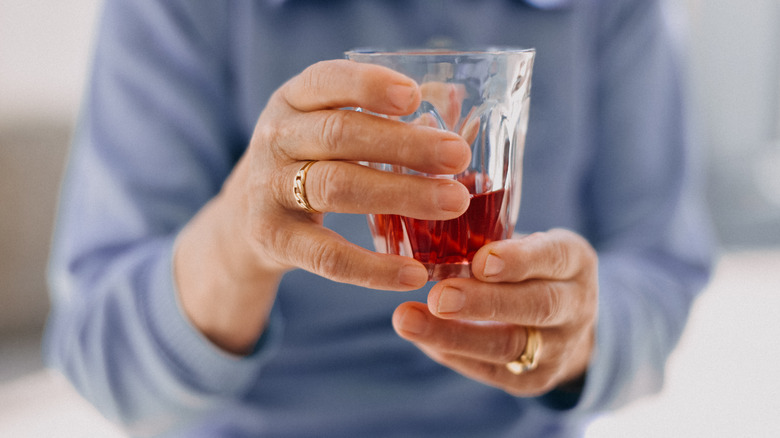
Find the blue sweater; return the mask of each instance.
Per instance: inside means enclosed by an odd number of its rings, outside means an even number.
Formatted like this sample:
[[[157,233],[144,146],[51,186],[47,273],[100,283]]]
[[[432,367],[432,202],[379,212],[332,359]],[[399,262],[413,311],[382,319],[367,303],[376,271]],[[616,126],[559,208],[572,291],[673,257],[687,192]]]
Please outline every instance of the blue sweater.
[[[247,0],[108,0],[95,43],[92,73],[64,184],[49,273],[53,309],[44,346],[49,364],[63,372],[106,417],[125,426],[132,435],[178,437],[333,437],[437,436],[446,437],[577,436],[593,416],[661,388],[665,362],[682,332],[691,304],[709,277],[711,246],[689,140],[676,51],[665,28],[658,0],[511,1]],[[407,300],[425,301],[427,290],[404,293],[374,291],[334,283],[300,270],[284,276],[268,328],[251,356],[237,358],[218,349],[196,331],[181,311],[172,275],[172,253],[178,231],[218,190],[245,149],[257,119],[270,94],[285,81],[319,59],[343,58],[343,51],[358,46],[417,46],[445,38],[463,46],[496,45],[535,47],[537,52],[524,166],[522,205],[516,230],[523,233],[563,226],[584,235],[599,252],[600,297],[596,347],[583,386],[574,391],[557,390],[538,398],[518,398],[466,378],[439,365],[394,333],[390,318],[395,306]],[[365,216],[330,214],[325,224],[357,244],[372,248]]]

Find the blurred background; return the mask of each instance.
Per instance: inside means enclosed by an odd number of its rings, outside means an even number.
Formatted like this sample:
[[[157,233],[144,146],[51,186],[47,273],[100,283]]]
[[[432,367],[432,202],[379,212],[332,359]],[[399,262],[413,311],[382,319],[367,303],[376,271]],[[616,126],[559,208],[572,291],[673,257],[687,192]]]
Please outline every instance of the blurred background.
[[[673,437],[780,436],[780,383],[774,366],[780,358],[780,324],[775,320],[780,311],[780,0],[667,0],[671,24],[684,42],[691,93],[690,109],[698,124],[710,206],[723,251],[714,280],[697,304],[680,346],[669,363],[667,384],[661,394],[633,404],[594,423],[588,437]],[[122,436],[77,395],[64,380],[43,370],[39,342],[48,307],[44,273],[59,183],[88,68],[91,40],[100,4],[98,0],[47,1],[43,0],[0,0],[0,436],[31,437]]]

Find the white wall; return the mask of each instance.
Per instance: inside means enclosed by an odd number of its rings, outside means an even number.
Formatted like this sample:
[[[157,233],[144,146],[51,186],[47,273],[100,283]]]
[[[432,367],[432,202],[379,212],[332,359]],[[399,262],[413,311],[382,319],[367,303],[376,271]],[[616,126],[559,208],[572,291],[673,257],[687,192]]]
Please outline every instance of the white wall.
[[[688,0],[691,12],[691,43],[690,68],[694,112],[701,124],[703,142],[709,165],[709,197],[715,221],[724,243],[733,246],[780,244],[780,0]]]
[[[77,113],[86,73],[95,19],[99,8],[98,0],[0,0],[0,334],[40,328],[48,308],[44,272],[53,220],[55,201],[70,132]]]
[[[41,0],[0,0],[0,125],[24,119],[72,119],[76,112],[85,77],[94,22],[99,8],[99,0],[71,0],[63,1]]]

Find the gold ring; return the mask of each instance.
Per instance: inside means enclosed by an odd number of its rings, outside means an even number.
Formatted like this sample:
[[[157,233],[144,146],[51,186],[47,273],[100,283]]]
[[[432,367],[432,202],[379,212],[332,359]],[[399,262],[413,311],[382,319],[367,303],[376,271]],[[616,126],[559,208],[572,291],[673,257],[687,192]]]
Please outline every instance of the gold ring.
[[[313,208],[310,204],[306,196],[305,186],[307,173],[312,165],[318,161],[312,160],[305,163],[296,174],[294,181],[293,193],[296,201],[299,206],[308,213],[321,213]]]
[[[527,371],[534,370],[538,365],[542,344],[541,334],[538,329],[531,327],[526,327],[527,339],[526,344],[522,353],[517,359],[506,364],[506,367],[512,374],[519,375]]]

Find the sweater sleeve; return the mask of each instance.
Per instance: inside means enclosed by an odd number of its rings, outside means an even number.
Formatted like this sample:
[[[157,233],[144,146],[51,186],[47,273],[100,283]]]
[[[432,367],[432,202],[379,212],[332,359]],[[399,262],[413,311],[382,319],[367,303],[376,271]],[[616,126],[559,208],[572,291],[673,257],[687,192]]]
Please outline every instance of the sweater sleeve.
[[[220,188],[247,143],[233,124],[224,25],[227,19],[226,1],[106,1],[96,41],[92,74],[73,145],[62,192],[49,271],[50,292],[53,304],[44,346],[48,364],[64,373],[81,393],[108,417],[138,435],[152,435],[224,406],[241,395],[248,382],[256,378],[272,353],[281,322],[276,309],[255,353],[247,357],[231,356],[212,345],[189,323],[179,306],[172,271],[172,256],[177,232]]]
[[[597,148],[583,196],[589,212],[588,236],[599,254],[599,308],[595,350],[584,382],[577,391],[555,391],[542,398],[543,404],[558,409],[575,409],[587,415],[622,406],[633,400],[661,390],[666,361],[679,340],[694,301],[709,279],[713,262],[713,244],[703,199],[702,188],[682,93],[683,78],[677,50],[663,24],[663,15],[659,1],[637,0],[594,2],[600,5],[595,24],[600,31],[595,51],[597,75],[594,140]]]

